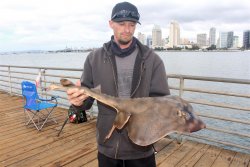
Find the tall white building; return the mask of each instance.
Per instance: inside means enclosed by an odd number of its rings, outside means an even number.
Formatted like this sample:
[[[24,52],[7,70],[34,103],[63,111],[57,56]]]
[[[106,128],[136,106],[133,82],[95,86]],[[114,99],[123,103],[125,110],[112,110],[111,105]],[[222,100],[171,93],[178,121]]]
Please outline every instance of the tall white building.
[[[234,32],[232,31],[228,31],[230,32],[220,32],[220,41],[219,48],[232,48],[233,46],[233,40]]]
[[[147,36],[146,45],[150,48],[152,48],[152,36],[150,35]]]
[[[211,29],[210,27],[209,36],[209,46],[214,45],[216,45],[216,28],[212,27]]]
[[[227,48],[227,44],[228,32],[220,32],[220,39],[219,44],[219,48]]]
[[[140,32],[138,32],[138,36],[137,37],[140,42],[145,45],[145,34],[144,34]]]
[[[207,34],[197,34],[197,44],[199,47],[203,47],[207,46]]]
[[[170,26],[169,41],[169,47],[170,47],[174,48],[172,47],[177,46],[180,44],[180,29],[179,25],[177,21],[171,21]]]
[[[233,48],[239,48],[240,47],[239,44],[239,36],[234,36],[233,39]]]
[[[152,30],[152,48],[162,47],[162,32],[160,27],[161,26],[155,25]]]
[[[227,33],[227,48],[232,48],[233,47],[233,43],[234,33],[235,32],[231,31]]]

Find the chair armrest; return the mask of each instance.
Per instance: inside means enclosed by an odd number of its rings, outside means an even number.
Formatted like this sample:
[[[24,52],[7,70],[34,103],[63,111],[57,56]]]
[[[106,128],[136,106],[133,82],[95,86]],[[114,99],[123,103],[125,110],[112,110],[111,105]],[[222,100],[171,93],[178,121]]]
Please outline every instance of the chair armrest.
[[[39,97],[38,100],[43,101],[51,101],[55,100],[57,104],[57,98],[59,98],[59,96],[51,96],[51,98],[49,99],[44,99]]]

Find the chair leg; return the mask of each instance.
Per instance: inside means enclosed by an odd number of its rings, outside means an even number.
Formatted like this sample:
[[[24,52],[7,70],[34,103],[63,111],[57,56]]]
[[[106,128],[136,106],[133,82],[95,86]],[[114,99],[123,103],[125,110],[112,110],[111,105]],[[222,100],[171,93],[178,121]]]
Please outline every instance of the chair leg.
[[[53,107],[49,112],[46,108],[46,110],[48,113],[48,114],[42,125],[40,126],[39,130],[41,130],[49,118],[53,111],[55,107]],[[52,117],[53,121],[56,123],[57,123],[55,119]]]
[[[46,110],[48,113],[49,115],[51,113],[52,115],[52,111],[53,111],[55,107],[54,106],[50,112],[46,109]],[[50,117],[55,123],[59,123],[53,118],[55,117]]]
[[[26,121],[26,125],[28,125],[32,122],[38,131],[40,131],[48,120],[50,118],[56,123],[58,122],[52,117],[49,116],[51,116],[53,111],[55,107],[53,107],[50,111],[46,109],[47,113],[48,113],[47,115],[38,110],[39,111],[35,111],[35,112],[31,110],[27,109],[24,110],[25,115],[28,115],[28,119],[30,120]],[[40,125],[40,119],[43,119],[43,122],[41,122],[42,124]],[[37,124],[34,120],[34,118],[37,118]],[[32,115],[28,112],[30,112],[34,115]]]
[[[38,113],[35,113],[30,110],[26,109],[25,111],[29,118],[29,121],[25,124],[28,125],[29,125],[30,122],[32,122],[38,131],[39,129],[39,128],[36,124],[33,119],[37,114]],[[32,112],[33,114],[33,116],[30,115],[28,111]],[[38,117],[38,119],[39,119],[39,118]]]

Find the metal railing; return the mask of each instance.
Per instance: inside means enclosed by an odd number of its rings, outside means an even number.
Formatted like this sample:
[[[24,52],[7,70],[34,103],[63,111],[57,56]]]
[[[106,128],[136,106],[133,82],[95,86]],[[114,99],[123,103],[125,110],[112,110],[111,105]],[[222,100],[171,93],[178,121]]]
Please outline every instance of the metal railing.
[[[229,147],[229,149],[233,149],[250,154],[250,80],[242,79],[219,78],[215,77],[207,77],[183,75],[170,74],[168,75],[171,92],[178,94],[194,105],[197,105],[197,109],[196,113],[205,120],[207,127],[204,131],[190,134],[180,134],[186,138],[191,138],[195,140],[204,141],[213,144]],[[20,85],[21,81],[26,80],[34,81],[39,72],[41,72],[42,78],[42,85],[40,89],[40,93],[45,96],[49,96],[56,95],[61,97],[61,101],[58,103],[63,107],[67,107],[70,105],[67,101],[66,94],[59,91],[47,92],[43,90],[51,83],[57,83],[60,78],[68,78],[74,80],[78,80],[82,72],[82,69],[76,68],[37,67],[25,66],[16,66],[0,65],[0,89],[14,95],[21,95],[21,89]],[[231,97],[240,99],[235,102],[241,104],[228,104],[228,101],[213,102],[215,97],[224,99]],[[230,88],[236,86],[241,92],[237,92],[225,90],[220,90],[228,83]],[[213,84],[219,84],[219,90],[211,90],[209,85]],[[229,109],[233,114],[224,116],[224,113],[228,113]],[[212,113],[203,111],[203,110],[210,111],[218,111]],[[200,84],[205,84],[205,86],[198,88]],[[196,85],[196,88],[192,87],[189,85]],[[223,125],[220,127],[216,124],[218,123]],[[89,114],[93,115],[93,109]],[[239,116],[239,112],[243,115]],[[234,118],[234,114],[238,116]],[[236,128],[232,128],[234,124]],[[244,91],[241,90],[242,86]],[[209,97],[211,94],[213,97]],[[223,109],[223,111],[219,110]]]

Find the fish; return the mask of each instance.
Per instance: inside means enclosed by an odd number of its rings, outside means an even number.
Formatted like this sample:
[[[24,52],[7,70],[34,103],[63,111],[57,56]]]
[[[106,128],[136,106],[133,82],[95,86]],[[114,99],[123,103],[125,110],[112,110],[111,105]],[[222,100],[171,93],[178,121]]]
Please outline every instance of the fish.
[[[60,82],[61,85],[51,84],[48,88],[48,90],[59,90],[66,91],[70,88],[75,88],[83,90],[85,94],[95,99],[100,102],[109,106],[116,110],[117,114],[114,120],[113,125],[109,132],[106,136],[104,142],[110,138],[114,130],[116,129],[120,130],[127,127],[128,136],[131,141],[136,144],[140,146],[147,146],[155,143],[170,134],[175,132],[180,133],[190,133],[198,131],[202,129],[206,128],[206,125],[194,112],[192,105],[185,100],[178,96],[169,95],[165,96],[155,97],[127,98],[114,97],[106,94],[101,93],[101,87],[90,89],[83,86],[76,86],[74,83],[67,79],[61,79]]]

